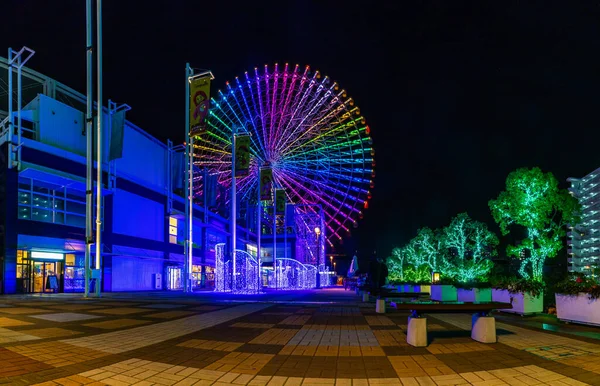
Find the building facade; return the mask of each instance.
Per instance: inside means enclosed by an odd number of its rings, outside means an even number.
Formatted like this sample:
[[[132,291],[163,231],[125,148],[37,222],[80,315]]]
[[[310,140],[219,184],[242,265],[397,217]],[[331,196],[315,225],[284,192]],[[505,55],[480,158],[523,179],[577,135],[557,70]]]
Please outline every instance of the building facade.
[[[581,272],[597,278],[600,273],[600,167],[594,171],[582,178],[569,178],[568,180],[571,184],[569,190],[572,195],[578,199],[582,207],[582,215],[581,222],[570,229],[567,235],[568,236],[569,272]]]
[[[50,78],[27,68],[23,68],[21,127],[13,114],[14,136],[8,135],[7,93],[0,93],[0,293],[77,292],[84,290],[86,203],[85,192],[86,156],[85,117],[85,96]],[[102,291],[121,291],[171,289],[182,289],[185,233],[184,203],[180,188],[183,179],[182,148],[162,143],[129,121],[124,122],[122,140],[117,141],[111,128],[112,113],[104,108],[103,153],[102,244]],[[214,281],[215,245],[227,242],[231,234],[229,220],[194,204],[193,213],[193,275],[195,288],[210,288]],[[249,227],[238,227],[237,248],[256,255],[256,233]],[[265,236],[262,252],[264,262],[268,264],[273,242]],[[7,60],[0,57],[0,86],[7,83]],[[122,145],[121,157],[114,159],[109,158],[109,148]],[[279,245],[278,250],[289,249],[291,255],[294,236],[290,235],[288,246]]]

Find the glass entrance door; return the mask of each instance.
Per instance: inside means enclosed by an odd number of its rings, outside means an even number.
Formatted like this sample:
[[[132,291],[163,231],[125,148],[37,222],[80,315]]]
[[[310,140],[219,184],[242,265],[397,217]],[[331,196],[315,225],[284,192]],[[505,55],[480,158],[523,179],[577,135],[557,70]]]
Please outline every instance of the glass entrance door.
[[[168,266],[167,269],[167,290],[178,290],[183,288],[182,278],[182,268],[174,266]]]
[[[56,291],[52,287],[57,285],[60,286],[60,281],[62,273],[62,267],[60,262],[48,262],[32,261],[32,287],[31,292],[37,293],[52,292]],[[49,279],[51,277],[55,277],[56,281]],[[60,292],[60,288],[58,287],[56,292]]]

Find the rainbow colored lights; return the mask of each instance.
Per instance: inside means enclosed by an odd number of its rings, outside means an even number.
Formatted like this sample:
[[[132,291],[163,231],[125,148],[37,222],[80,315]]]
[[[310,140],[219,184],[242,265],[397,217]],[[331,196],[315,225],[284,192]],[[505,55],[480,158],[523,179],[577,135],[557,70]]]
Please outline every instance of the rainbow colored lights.
[[[210,174],[218,175],[218,182],[223,188],[217,198],[226,203],[229,199],[227,192],[231,184],[231,147],[232,129],[240,127],[251,135],[250,172],[248,176],[237,178],[237,193],[241,200],[255,200],[259,167],[267,163],[271,165],[276,186],[285,190],[288,202],[295,204],[305,204],[308,211],[318,205],[323,208],[327,239],[330,245],[349,231],[362,216],[362,208],[367,208],[373,186],[374,152],[369,128],[355,103],[336,82],[307,66],[303,69],[286,64],[282,67],[276,64],[272,67],[265,66],[261,72],[257,69],[230,83],[212,101],[210,113],[206,120],[208,130],[195,138],[195,165],[209,170]],[[203,195],[202,176],[197,176],[194,195]]]

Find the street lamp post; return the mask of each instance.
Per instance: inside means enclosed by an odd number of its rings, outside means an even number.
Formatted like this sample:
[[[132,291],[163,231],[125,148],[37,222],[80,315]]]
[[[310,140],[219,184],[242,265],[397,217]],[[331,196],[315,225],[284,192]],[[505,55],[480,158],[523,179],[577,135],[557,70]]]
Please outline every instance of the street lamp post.
[[[317,238],[317,270],[316,285],[317,289],[321,288],[320,281],[320,276],[319,265],[320,261],[321,245],[321,240],[320,236],[321,234],[321,230],[319,227],[315,227],[314,230],[315,234]]]

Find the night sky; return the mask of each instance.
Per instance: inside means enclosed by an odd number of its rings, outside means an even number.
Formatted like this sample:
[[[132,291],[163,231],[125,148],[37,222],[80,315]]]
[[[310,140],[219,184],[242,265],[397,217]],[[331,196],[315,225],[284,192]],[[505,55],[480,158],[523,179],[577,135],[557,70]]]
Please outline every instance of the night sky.
[[[506,175],[515,168],[538,166],[554,173],[565,188],[567,176],[581,177],[600,166],[599,108],[600,104],[600,15],[598,2],[485,2],[321,1],[236,2],[104,0],[104,96],[133,107],[127,118],[161,140],[184,141],[184,71],[186,60],[194,67],[211,69],[216,77],[213,92],[227,81],[257,66],[275,63],[308,64],[339,83],[354,98],[371,128],[377,163],[372,204],[352,238],[344,241],[346,249],[360,248],[363,255],[377,249],[377,255],[388,255],[392,246],[408,241],[420,226],[442,227],[456,214],[466,210],[474,219],[494,224],[486,203],[503,189]],[[28,66],[85,93],[85,2],[81,0],[2,0],[0,31],[0,55],[5,56],[8,45],[17,49],[25,45],[37,51]]]

